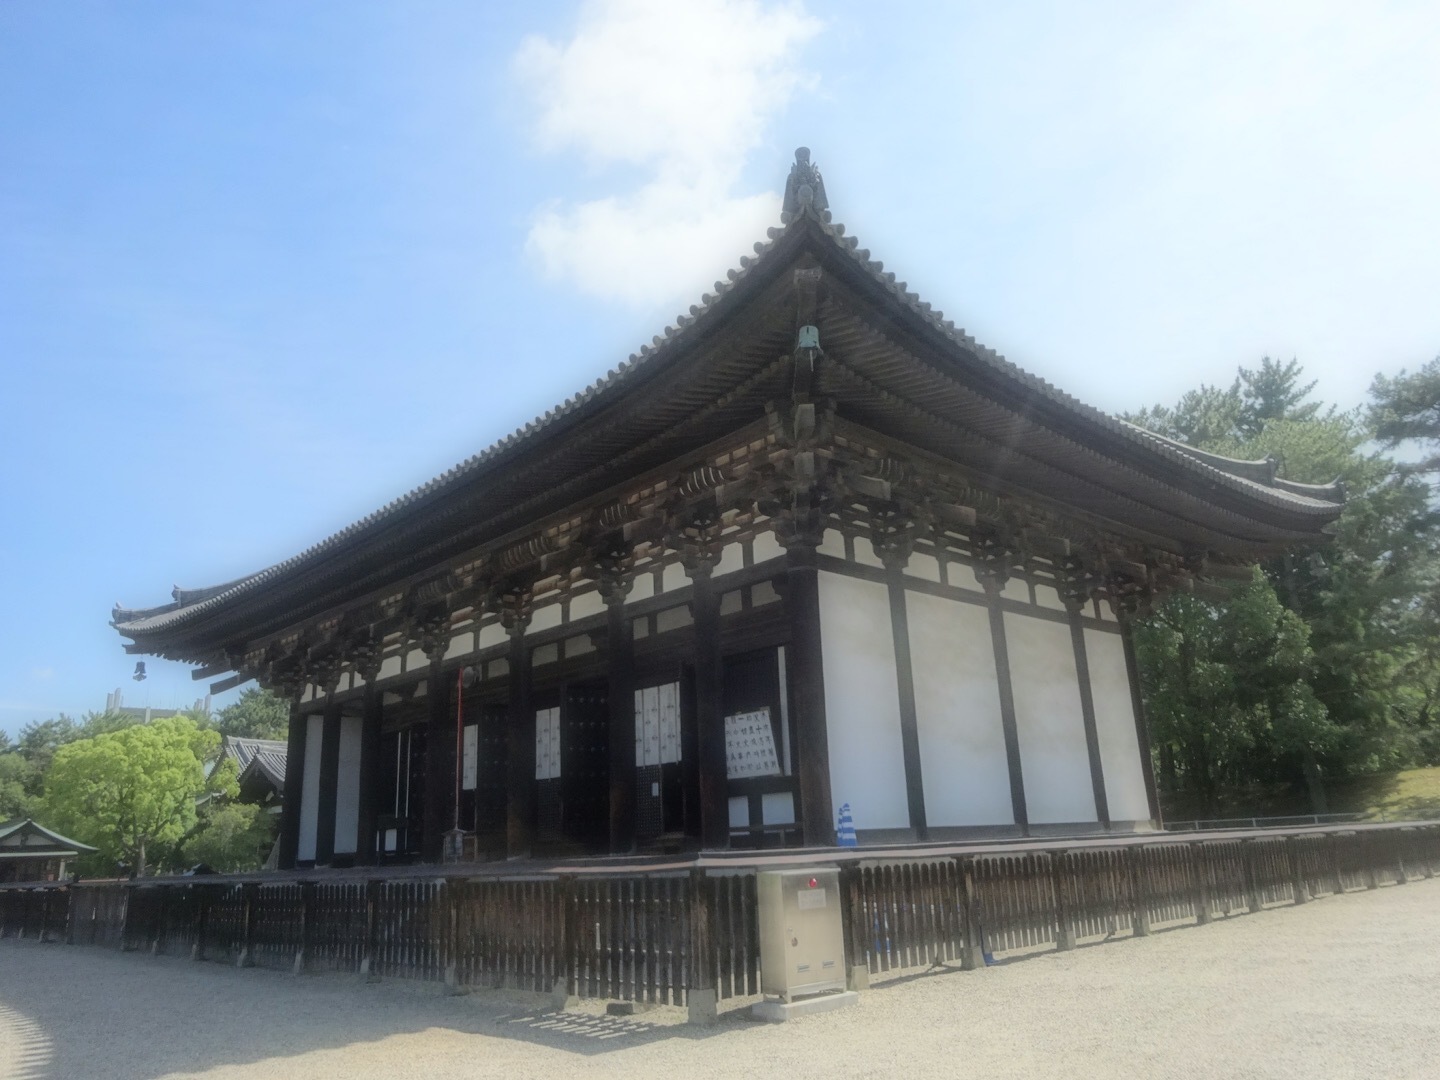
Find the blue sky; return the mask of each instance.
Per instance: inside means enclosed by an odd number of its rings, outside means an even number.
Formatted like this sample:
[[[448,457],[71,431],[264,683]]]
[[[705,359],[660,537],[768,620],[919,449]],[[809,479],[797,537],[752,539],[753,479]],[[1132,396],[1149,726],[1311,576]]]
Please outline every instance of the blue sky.
[[[14,3],[0,5],[0,571],[6,614],[0,634],[0,728],[99,707],[117,685],[129,704],[186,705],[204,691],[183,666],[152,660],[142,685],[107,622],[111,604],[160,604],[173,586],[222,582],[291,555],[481,448],[605,373],[695,300],[772,224],[793,146],[812,146],[837,218],[925,298],[1012,360],[1096,405],[1118,411],[1173,398],[1265,354],[1300,358],[1329,400],[1359,404],[1374,373],[1417,367],[1440,352],[1440,11],[1433,3],[796,4],[638,0],[518,5],[435,3]]]

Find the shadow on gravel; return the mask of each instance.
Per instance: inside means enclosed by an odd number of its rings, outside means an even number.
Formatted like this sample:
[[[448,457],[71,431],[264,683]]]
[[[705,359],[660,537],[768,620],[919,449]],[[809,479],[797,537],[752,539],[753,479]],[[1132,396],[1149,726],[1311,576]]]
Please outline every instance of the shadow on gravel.
[[[661,1020],[551,1010],[499,991],[449,996],[436,986],[397,980],[368,985],[351,976],[326,974],[295,976],[262,969],[237,970],[221,964],[117,953],[101,949],[8,940],[0,943],[0,1075],[9,1080],[16,1063],[4,1060],[7,1046],[26,1054],[19,1080],[72,1080],[98,1076],[110,1080],[152,1080],[170,1074],[276,1061],[315,1051],[363,1047],[390,1037],[435,1029],[524,1042],[582,1056],[600,1055],[667,1040],[701,1040],[745,1024],[735,1014],[723,1014],[719,1026],[701,1027],[674,1022],[680,1011],[668,1009]],[[34,1052],[42,1039],[49,1054]],[[365,1070],[357,1057],[357,1074]]]

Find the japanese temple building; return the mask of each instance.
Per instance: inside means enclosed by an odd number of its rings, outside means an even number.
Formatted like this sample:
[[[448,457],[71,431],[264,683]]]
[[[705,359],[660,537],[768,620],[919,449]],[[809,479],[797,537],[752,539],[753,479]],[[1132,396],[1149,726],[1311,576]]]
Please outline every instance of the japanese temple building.
[[[673,326],[581,393],[460,465],[287,561],[217,588],[175,591],[170,605],[112,613],[129,651],[193,663],[216,694],[252,678],[292,701],[280,853],[281,867],[836,843],[837,813],[847,806],[860,844],[1153,829],[1159,816],[1127,622],[1162,591],[1215,589],[1260,557],[1316,541],[1341,511],[1341,492],[1279,479],[1274,463],[1228,460],[1169,441],[1079,403],[979,344],[922,301],[831,219],[822,178],[802,148],[787,181],[780,226]]]

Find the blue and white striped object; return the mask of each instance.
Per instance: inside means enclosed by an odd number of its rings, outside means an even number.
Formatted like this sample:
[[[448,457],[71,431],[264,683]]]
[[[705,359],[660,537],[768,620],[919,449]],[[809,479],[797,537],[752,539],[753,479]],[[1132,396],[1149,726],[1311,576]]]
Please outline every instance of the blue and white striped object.
[[[840,807],[838,816],[837,841],[838,846],[857,847],[858,843],[849,804],[845,803]]]

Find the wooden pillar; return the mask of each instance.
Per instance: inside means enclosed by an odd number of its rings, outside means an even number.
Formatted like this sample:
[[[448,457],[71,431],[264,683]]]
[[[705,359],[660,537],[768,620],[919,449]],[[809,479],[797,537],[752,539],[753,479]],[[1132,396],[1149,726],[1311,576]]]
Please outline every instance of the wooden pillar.
[[[202,885],[191,885],[194,919],[194,940],[192,944],[191,959],[195,961],[202,961],[206,959],[206,940],[210,910],[212,902],[212,888]]]
[[[319,866],[329,865],[333,860],[336,819],[341,721],[340,707],[333,701],[333,686],[323,714],[317,817],[315,863]]]
[[[1097,822],[1108,831],[1111,823],[1098,736],[1098,731],[1082,616],[1084,605],[1089,599],[1088,591],[1077,590],[1065,596],[1075,662]]]
[[[301,899],[297,946],[292,963],[292,974],[298,975],[304,972],[307,962],[308,947],[314,931],[314,912],[315,882],[305,881],[300,884]]]
[[[896,666],[903,764],[905,775],[910,826],[919,842],[928,839],[921,756],[918,735],[918,724],[911,655],[906,594],[902,574],[909,555],[908,546],[902,553],[886,554],[889,601]]]
[[[1140,684],[1138,665],[1132,637],[1132,615],[1122,611],[1116,611],[1121,626],[1122,644],[1132,701],[1132,707],[1136,725],[1137,739],[1152,823],[1158,828],[1162,820],[1155,778],[1151,747]]]
[[[691,870],[688,886],[690,915],[687,990],[688,1021],[693,1024],[710,1025],[718,1022],[718,997],[713,955],[714,942],[707,882],[703,869]]]
[[[454,716],[451,706],[452,701],[450,680],[440,667],[449,641],[442,644],[432,640],[426,643],[428,656],[426,749],[421,851],[422,861],[436,863],[443,859],[445,833],[453,824]]]
[[[816,545],[797,540],[787,546],[785,601],[791,641],[786,653],[790,713],[794,721],[796,768],[800,799],[803,841],[806,846],[834,846],[836,828],[830,781]]]
[[[1208,925],[1212,920],[1208,851],[1203,842],[1197,841],[1191,843],[1191,863],[1194,883],[1193,902],[1195,909],[1197,925]]]
[[[680,767],[683,802],[682,824],[685,837],[699,843],[702,837],[699,768],[700,757],[696,715],[696,683],[694,666],[690,663],[683,663],[680,672],[680,730],[681,758]]]
[[[694,638],[695,706],[702,847],[709,850],[729,848],[728,778],[723,705],[723,654],[721,649],[719,599],[714,590],[712,574],[714,562],[710,559],[687,559],[686,570],[692,580],[692,605]]]
[[[378,858],[377,825],[382,794],[381,787],[393,778],[380,776],[380,766],[383,753],[383,694],[376,685],[381,658],[377,648],[357,664],[357,675],[365,680],[362,710],[361,747],[358,787],[358,806],[355,863],[360,866],[376,864]]]
[[[634,851],[636,839],[635,692],[633,629],[624,607],[629,585],[628,578],[617,575],[600,581],[607,608],[609,803],[609,850],[617,855]]]
[[[281,822],[279,838],[278,867],[283,870],[294,870],[297,857],[304,771],[304,758],[306,745],[307,717],[301,711],[298,693],[294,693],[291,698]]]
[[[523,638],[528,617],[506,624],[510,635],[509,660],[509,707],[507,721],[507,782],[506,853],[509,858],[525,858],[531,854],[535,825],[535,717],[532,703],[530,652]]]
[[[976,564],[975,572],[985,591],[996,667],[999,702],[1014,820],[1024,836],[1029,834],[1028,811],[1024,787],[1023,772],[1003,611],[999,600],[1009,573],[1001,562],[986,565]]]
[[[364,945],[359,970],[362,979],[369,982],[378,982],[380,978],[378,968],[378,919],[382,885],[380,881],[372,879],[366,882],[365,891],[366,914],[364,928]]]
[[[1253,838],[1242,841],[1243,871],[1248,908],[1251,913],[1259,913],[1263,907],[1256,857],[1256,842]]]
[[[1305,903],[1311,899],[1308,887],[1308,881],[1303,868],[1302,858],[1297,837],[1293,835],[1286,837],[1285,843],[1291,874],[1293,902],[1297,905]]]
[[[242,884],[241,946],[236,959],[236,966],[241,968],[254,967],[254,956],[256,921],[256,909],[259,897],[259,884],[254,882],[247,882]]]
[[[1056,946],[1058,951],[1068,951],[1076,948],[1076,937],[1066,878],[1065,850],[1053,850],[1048,852],[1052,889],[1055,902],[1056,924]]]
[[[969,856],[956,859],[961,893],[961,915],[963,926],[962,970],[976,970],[985,967],[985,947],[983,926],[980,920],[980,902],[975,874],[975,859]]]
[[[1139,844],[1132,844],[1126,850],[1126,855],[1130,877],[1132,906],[1132,933],[1137,937],[1149,936],[1151,929],[1149,889],[1149,876],[1145,856],[1145,848]]]

